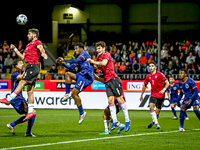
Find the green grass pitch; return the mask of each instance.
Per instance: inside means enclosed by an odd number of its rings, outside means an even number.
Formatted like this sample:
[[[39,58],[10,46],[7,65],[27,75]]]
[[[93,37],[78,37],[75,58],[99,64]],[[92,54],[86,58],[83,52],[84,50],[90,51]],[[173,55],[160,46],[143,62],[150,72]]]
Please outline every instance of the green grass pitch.
[[[130,130],[127,132],[122,131],[122,134],[117,134],[117,128],[109,135],[100,135],[98,134],[104,131],[104,127],[102,114],[103,110],[85,110],[87,115],[84,121],[80,126],[78,123],[79,115],[78,110],[59,110],[49,109],[47,110],[37,109],[37,116],[32,131],[37,136],[36,138],[30,137],[24,137],[27,127],[27,123],[18,124],[15,128],[16,135],[12,135],[5,125],[21,117],[15,111],[14,109],[0,109],[0,149],[6,148],[11,149],[40,149],[44,150],[55,149],[53,150],[62,149],[80,149],[89,150],[122,149],[148,150],[155,149],[159,150],[182,149],[180,150],[188,149],[193,150],[200,149],[200,130],[193,130],[196,129],[200,129],[200,123],[196,116],[193,112],[188,112],[188,116],[191,120],[185,121],[185,128],[186,132],[176,132],[179,127],[179,120],[172,120],[173,115],[171,111],[161,111],[159,122],[161,129],[157,130],[155,126],[150,129],[146,129],[146,125],[151,122],[151,116],[149,111],[129,111],[129,116],[132,121]],[[118,120],[122,123],[124,123],[124,117],[122,111],[118,115]],[[179,116],[179,111],[177,113]]]

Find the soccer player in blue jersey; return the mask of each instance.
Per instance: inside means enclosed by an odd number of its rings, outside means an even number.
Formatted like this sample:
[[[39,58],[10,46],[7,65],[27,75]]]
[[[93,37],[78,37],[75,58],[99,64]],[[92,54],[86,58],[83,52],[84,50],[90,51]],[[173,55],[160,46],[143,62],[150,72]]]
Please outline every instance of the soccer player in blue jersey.
[[[179,81],[180,88],[183,92],[185,96],[185,98],[183,100],[180,113],[180,126],[178,131],[180,132],[184,132],[185,131],[183,126],[184,126],[185,113],[187,109],[189,109],[192,105],[193,107],[194,113],[195,113],[199,120],[200,120],[199,102],[200,98],[198,94],[198,90],[197,86],[195,82],[192,78],[187,77],[187,70],[183,69],[179,71],[180,83]]]
[[[84,46],[82,43],[78,43],[76,44],[75,45],[75,52],[78,57],[76,59],[72,59],[66,60],[61,57],[60,56],[57,60],[58,63],[63,64],[66,68],[70,69],[74,69],[77,65],[78,66],[80,70],[79,72],[75,74],[71,72],[66,72],[65,74],[66,92],[62,101],[66,101],[72,97],[75,101],[79,111],[79,123],[80,125],[83,121],[86,115],[86,112],[84,112],[79,94],[81,91],[85,89],[88,85],[92,84],[92,83],[94,79],[94,75],[93,66],[90,65],[89,62],[85,61],[89,58],[91,58],[88,52],[84,51]],[[70,92],[70,86],[72,82],[72,80],[76,80],[76,84],[75,87],[71,93]],[[70,63],[70,65],[63,63],[65,62]]]
[[[170,75],[169,80],[170,83],[168,89],[166,90],[167,92],[168,99],[170,100],[170,104],[172,111],[172,112],[174,115],[173,119],[176,120],[178,119],[175,108],[178,104],[178,107],[182,106],[181,105],[181,94],[179,93],[180,89],[179,84],[175,83],[174,82],[174,78],[175,77],[171,76]],[[190,120],[189,119],[187,116],[187,112],[186,114],[186,120]]]
[[[12,89],[11,93],[15,90],[19,83],[19,82],[23,76],[24,70],[22,70],[23,68],[23,62],[19,59],[15,59],[13,62],[14,68],[15,66],[15,71],[12,73],[11,78],[11,89]],[[8,102],[10,103],[6,103],[4,104],[9,105],[11,104],[14,108],[19,114],[27,114],[28,110],[28,103],[23,97],[22,92],[21,92],[11,101]],[[15,126],[20,123],[27,122],[22,120],[26,117],[26,115],[21,117],[19,119],[11,123],[7,124],[7,126],[10,130],[13,135],[15,135],[15,131],[14,130]],[[36,136],[32,134],[31,130],[35,120],[36,115],[35,114],[35,116],[28,121],[28,125],[27,130],[25,136],[25,137],[29,136],[33,137],[37,137]],[[36,111],[33,108],[33,112],[36,114]]]

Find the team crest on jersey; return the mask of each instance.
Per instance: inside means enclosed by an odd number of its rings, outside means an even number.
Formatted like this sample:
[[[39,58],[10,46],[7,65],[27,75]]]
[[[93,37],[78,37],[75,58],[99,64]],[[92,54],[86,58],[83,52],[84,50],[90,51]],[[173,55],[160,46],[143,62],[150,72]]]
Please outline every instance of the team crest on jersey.
[[[151,79],[151,77],[148,78]]]
[[[154,77],[157,78],[157,76]]]
[[[187,83],[185,86],[188,90],[189,86]]]
[[[173,90],[177,90],[177,87],[173,87]]]

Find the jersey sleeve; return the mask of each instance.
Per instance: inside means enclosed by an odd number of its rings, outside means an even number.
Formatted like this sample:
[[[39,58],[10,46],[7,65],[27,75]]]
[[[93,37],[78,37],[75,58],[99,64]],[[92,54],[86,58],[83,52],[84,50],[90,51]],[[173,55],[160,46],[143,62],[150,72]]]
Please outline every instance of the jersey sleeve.
[[[166,92],[169,92],[169,86],[166,90]]]
[[[149,81],[148,78],[149,78],[148,75],[147,75],[144,81],[144,84],[147,85]]]
[[[77,57],[81,57],[85,60],[84,61],[87,59],[85,52],[84,52],[80,53],[81,54]]]
[[[13,72],[11,76],[11,80],[14,81],[16,80],[18,75],[21,75],[17,72]]]
[[[38,49],[41,45],[43,48],[43,45],[41,41],[39,40],[38,39],[35,43]]]
[[[110,53],[104,53],[102,57],[102,60],[105,59],[109,60],[111,57]]]
[[[197,87],[197,86],[194,80],[192,78],[190,82],[192,89],[198,88]]]
[[[160,73],[161,80],[164,81],[167,79],[163,73]]]

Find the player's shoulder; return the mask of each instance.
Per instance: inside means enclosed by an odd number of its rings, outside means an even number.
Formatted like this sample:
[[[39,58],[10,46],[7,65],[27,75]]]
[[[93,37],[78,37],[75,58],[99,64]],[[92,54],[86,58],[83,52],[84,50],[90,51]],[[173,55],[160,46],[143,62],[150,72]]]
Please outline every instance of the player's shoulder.
[[[15,78],[21,73],[14,71],[13,72],[11,75],[11,79]]]
[[[194,79],[188,77],[187,81],[185,82],[190,83],[194,84],[195,83]]]
[[[102,56],[103,57],[111,57],[110,53],[109,52],[105,52]]]
[[[37,40],[35,41],[34,41],[36,45],[41,45],[42,43],[42,41],[41,40]]]

